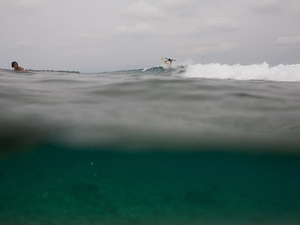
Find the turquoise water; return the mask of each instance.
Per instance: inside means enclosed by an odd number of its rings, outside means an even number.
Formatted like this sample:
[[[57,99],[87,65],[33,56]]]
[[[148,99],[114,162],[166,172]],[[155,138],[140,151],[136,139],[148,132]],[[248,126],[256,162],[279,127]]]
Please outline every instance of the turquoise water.
[[[300,218],[300,156],[269,154],[248,154],[221,152],[147,152],[128,152],[76,150],[52,146],[47,146],[34,151],[25,152],[1,160],[0,165],[1,176],[0,195],[1,208],[0,215],[1,224],[178,224],[299,224]]]
[[[30,73],[0,72],[0,225],[146,225],[151,224],[170,225],[174,224],[209,225],[222,224],[226,225],[279,224],[298,225],[300,221],[300,92],[298,78],[299,65],[268,68],[265,64],[248,66],[196,65],[167,68],[160,67],[128,71],[88,74],[48,71],[37,71]]]

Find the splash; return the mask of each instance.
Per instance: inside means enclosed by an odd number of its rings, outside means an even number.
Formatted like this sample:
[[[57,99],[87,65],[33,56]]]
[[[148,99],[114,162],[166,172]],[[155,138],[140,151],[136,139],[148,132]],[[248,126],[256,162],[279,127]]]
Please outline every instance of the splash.
[[[203,78],[220,79],[246,80],[256,80],[277,81],[296,82],[300,82],[300,64],[286,65],[281,64],[277,66],[271,67],[266,62],[262,64],[255,64],[246,66],[237,64],[236,65],[216,64],[208,64],[206,65],[202,64],[188,65],[184,76],[187,77]]]

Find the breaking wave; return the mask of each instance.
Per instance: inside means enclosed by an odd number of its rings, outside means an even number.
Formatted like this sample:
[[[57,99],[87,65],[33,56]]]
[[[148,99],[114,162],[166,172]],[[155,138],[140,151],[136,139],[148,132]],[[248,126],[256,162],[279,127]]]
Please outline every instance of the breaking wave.
[[[258,80],[275,81],[296,82],[300,82],[300,64],[287,65],[283,65],[283,64],[272,67],[266,63],[261,64],[245,65],[235,64],[237,65],[215,64],[202,64],[188,65],[184,74],[185,77],[199,78],[222,79],[245,80]]]

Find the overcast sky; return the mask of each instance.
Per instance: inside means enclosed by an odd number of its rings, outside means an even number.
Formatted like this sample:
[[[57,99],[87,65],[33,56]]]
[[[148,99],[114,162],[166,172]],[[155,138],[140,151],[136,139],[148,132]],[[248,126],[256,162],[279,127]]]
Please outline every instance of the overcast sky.
[[[15,60],[23,67],[29,69],[78,70],[82,72],[96,72],[126,69],[135,69],[162,65],[161,57],[168,57],[175,58],[178,62],[207,63],[241,64],[246,65],[266,62],[271,65],[300,63],[300,0],[140,0],[9,0],[0,0],[0,68],[10,68],[11,61]]]

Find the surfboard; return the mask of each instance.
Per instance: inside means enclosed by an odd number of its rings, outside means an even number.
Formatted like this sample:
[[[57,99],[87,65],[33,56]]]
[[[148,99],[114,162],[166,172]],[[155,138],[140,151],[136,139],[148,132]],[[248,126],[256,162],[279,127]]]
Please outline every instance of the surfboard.
[[[162,57],[161,58],[166,65],[169,66],[171,65]]]

